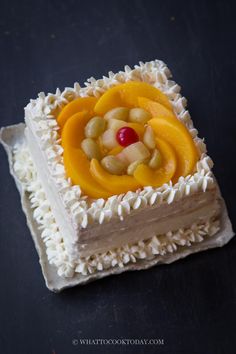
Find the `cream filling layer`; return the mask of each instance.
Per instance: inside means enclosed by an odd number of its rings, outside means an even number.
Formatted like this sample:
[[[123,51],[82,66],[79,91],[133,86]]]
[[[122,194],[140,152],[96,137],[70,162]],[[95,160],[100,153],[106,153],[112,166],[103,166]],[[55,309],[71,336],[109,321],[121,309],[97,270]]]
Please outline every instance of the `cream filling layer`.
[[[170,231],[164,234],[158,235],[154,235],[149,239],[130,244],[101,253],[97,253],[86,257],[81,257],[73,258],[67,251],[65,245],[65,239],[60,232],[52,211],[51,206],[47,198],[38,175],[27,146],[17,146],[14,155],[14,169],[25,190],[28,192],[34,217],[42,231],[41,235],[44,242],[49,263],[57,267],[58,275],[64,277],[72,277],[77,273],[83,275],[90,274],[114,267],[124,267],[124,265],[146,259],[152,259],[156,257],[175,252],[181,247],[191,247],[191,243],[201,242],[206,237],[214,235],[219,229],[220,225],[216,215],[210,215],[206,220],[200,220],[189,227],[185,228],[181,228],[175,231]]]

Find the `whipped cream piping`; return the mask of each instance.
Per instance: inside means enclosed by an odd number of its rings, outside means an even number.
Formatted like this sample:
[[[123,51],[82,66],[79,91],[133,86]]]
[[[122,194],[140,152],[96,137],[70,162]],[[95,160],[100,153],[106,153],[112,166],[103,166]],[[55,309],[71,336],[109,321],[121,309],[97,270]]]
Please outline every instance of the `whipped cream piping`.
[[[188,111],[186,109],[186,99],[180,95],[180,87],[174,81],[170,80],[171,74],[166,65],[161,61],[157,60],[145,63],[141,62],[132,69],[129,66],[125,66],[124,70],[116,74],[109,72],[107,77],[103,76],[103,79],[97,80],[91,78],[85,83],[85,87],[81,88],[79,84],[75,83],[73,88],[66,88],[62,93],[58,88],[55,94],[51,94],[45,95],[42,91],[36,100],[31,100],[25,109],[26,117],[30,119],[34,132],[38,138],[38,142],[46,158],[50,172],[58,188],[60,195],[65,206],[70,213],[74,224],[83,228],[86,228],[88,224],[97,221],[101,224],[105,221],[109,221],[113,217],[119,216],[121,220],[134,209],[137,209],[148,204],[151,205],[165,201],[169,203],[193,192],[202,190],[204,191],[214,185],[214,180],[211,173],[213,162],[206,154],[206,147],[204,141],[197,136],[198,132],[194,127]],[[92,200],[83,195],[79,186],[72,186],[71,181],[66,176],[63,160],[63,149],[60,144],[60,137],[58,133],[59,128],[56,119],[59,110],[66,104],[77,97],[93,96],[100,97],[108,88],[127,81],[144,81],[158,88],[167,95],[179,120],[185,125],[190,132],[201,156],[200,160],[197,164],[196,171],[192,176],[180,177],[179,181],[173,186],[171,182],[159,188],[146,187],[135,192],[129,192],[125,194],[113,196],[106,201],[102,199],[96,200]]]
[[[14,154],[14,169],[25,190],[30,194],[29,196],[34,217],[42,231],[41,235],[46,247],[46,251],[49,263],[56,266],[58,275],[64,277],[73,277],[76,273],[84,275],[90,274],[111,268],[118,267],[123,268],[126,264],[135,263],[140,260],[150,260],[156,257],[175,252],[179,247],[189,247],[194,243],[203,241],[205,237],[214,235],[219,229],[219,221],[213,217],[204,222],[191,224],[193,225],[187,229],[181,229],[161,235],[155,235],[149,239],[132,245],[127,245],[101,254],[97,254],[84,258],[71,258],[66,249],[63,237],[60,233],[49,204],[39,179],[38,179],[36,170],[27,147],[18,145],[15,149]]]

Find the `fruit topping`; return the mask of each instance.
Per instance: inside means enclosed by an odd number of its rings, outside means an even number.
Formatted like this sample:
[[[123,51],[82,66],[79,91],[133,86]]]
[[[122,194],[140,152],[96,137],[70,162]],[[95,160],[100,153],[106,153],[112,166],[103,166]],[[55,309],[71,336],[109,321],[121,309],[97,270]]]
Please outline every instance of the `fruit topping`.
[[[148,164],[148,166],[152,168],[153,169],[157,169],[161,166],[162,160],[161,154],[159,150],[155,149],[154,150],[152,154],[151,158]]]
[[[110,155],[105,157],[101,160],[101,164],[105,170],[106,170],[110,173],[116,175],[121,175],[125,173],[126,169],[126,167],[124,163],[114,156]]]
[[[141,186],[139,182],[132,176],[128,176],[127,174],[123,175],[114,175],[110,173],[109,173],[101,166],[100,162],[95,159],[92,159],[90,163],[90,172],[96,182],[100,184],[105,189],[109,192],[111,192],[113,195],[118,194],[124,193],[129,191],[133,191],[137,190]]]
[[[157,138],[157,147],[161,154],[162,158],[161,166],[158,169],[154,170],[145,164],[139,164],[134,172],[134,176],[137,181],[143,186],[151,186],[158,187],[171,180],[176,170],[177,162],[176,156],[174,151],[172,147],[167,143],[163,140]]]
[[[106,125],[104,118],[97,116],[90,119],[85,128],[85,136],[88,138],[96,138],[100,136],[105,129]]]
[[[127,170],[127,174],[129,175],[133,175],[135,171],[138,166],[139,165],[143,163],[143,161],[140,161],[138,160],[133,162],[128,166]]]
[[[109,111],[104,115],[104,119],[108,120],[110,119],[114,119],[127,121],[129,114],[129,109],[125,107],[118,107],[114,108]]]
[[[135,161],[145,160],[146,159],[150,157],[150,153],[149,151],[142,142],[139,141],[130,145],[123,149],[122,153],[121,154],[128,160],[129,164],[134,162]]]
[[[177,166],[175,176],[173,177],[173,181],[176,182],[180,176],[186,176],[192,172],[195,165],[199,157],[196,147],[192,138],[189,132],[185,126],[184,126],[177,118],[175,122],[172,118],[155,118],[151,119],[148,123],[152,128],[155,134],[156,138],[162,139],[171,146],[175,151],[177,158],[178,163]]]
[[[150,126],[147,126],[147,127],[144,134],[143,139],[144,144],[150,149],[154,149],[156,145],[155,138],[155,136],[153,130]]]
[[[141,108],[131,108],[129,112],[129,116],[128,120],[131,122],[142,124],[144,125],[149,120],[152,118],[151,114],[145,110]]]
[[[60,128],[63,128],[68,119],[76,113],[85,111],[90,113],[91,112],[92,112],[95,105],[97,101],[97,98],[93,97],[80,97],[76,99],[67,104],[62,110],[58,116],[57,119]]]
[[[112,129],[116,131],[125,126],[127,126],[127,122],[121,120],[115,119],[110,119],[109,118],[108,123],[107,125],[108,129]]]
[[[98,100],[94,108],[94,112],[98,115],[104,115],[108,111],[116,107],[127,107],[131,108],[136,107],[140,107],[138,101],[138,97],[145,97],[151,100],[156,101],[163,105],[168,109],[172,109],[171,103],[165,94],[163,94],[160,90],[149,84],[144,82],[131,81],[115,86],[106,91]]]
[[[139,139],[138,135],[134,129],[130,127],[122,127],[117,131],[116,138],[118,142],[120,145],[125,147],[138,141]]]
[[[158,187],[171,180],[174,184],[180,176],[185,176],[192,173],[196,165],[199,155],[193,140],[188,130],[183,123],[178,120],[167,97],[161,91],[146,83],[132,81],[112,87],[105,92],[100,98],[90,97],[80,97],[67,104],[58,115],[57,119],[60,129],[64,153],[63,157],[66,172],[73,184],[78,184],[86,195],[93,198],[107,198],[111,195],[134,191],[143,186],[151,186]]]
[[[109,150],[115,148],[117,145],[118,147],[118,142],[116,138],[116,132],[112,129],[108,129],[102,134],[101,139],[101,143],[103,146],[104,147]]]
[[[78,112],[69,118],[66,122],[64,127],[62,131],[62,144],[64,151],[63,156],[64,164],[67,176],[69,177],[74,185],[79,185],[84,193],[89,196],[93,198],[108,198],[112,193],[108,191],[97,182],[92,176],[90,172],[90,161],[86,155],[81,148],[81,143],[84,138],[84,129],[89,119],[89,115],[83,112]]]
[[[98,160],[102,159],[101,158],[101,152],[99,146],[94,140],[90,138],[87,138],[82,141],[81,146],[82,149],[88,158],[89,159],[95,158]]]

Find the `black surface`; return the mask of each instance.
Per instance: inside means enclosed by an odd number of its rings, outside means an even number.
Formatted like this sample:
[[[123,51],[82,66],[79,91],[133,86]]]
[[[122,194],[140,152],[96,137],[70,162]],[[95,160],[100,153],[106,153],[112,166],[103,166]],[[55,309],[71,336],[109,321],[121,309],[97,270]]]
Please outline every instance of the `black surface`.
[[[235,228],[235,126],[235,10],[232,1],[71,1],[4,1],[0,0],[0,97],[0,125],[7,125],[23,121],[23,106],[40,91],[55,92],[56,87],[63,88],[78,80],[82,84],[90,75],[99,78],[110,70],[117,71],[127,64],[132,66],[140,60],[163,59],[174,73],[174,78],[183,88],[183,93],[188,99],[190,111],[201,136],[207,137],[208,150],[215,162],[215,173],[219,181]],[[37,257],[20,205],[19,195],[9,174],[5,153],[1,148],[0,153],[1,165],[0,234],[0,354],[17,354],[126,353],[205,353],[236,353],[236,328],[236,240],[232,240],[226,247],[195,255],[169,266],[156,267],[148,271],[142,271],[115,276],[57,294],[50,293],[45,287]],[[163,338],[165,344],[158,346],[91,346],[73,345],[72,340],[82,338]]]

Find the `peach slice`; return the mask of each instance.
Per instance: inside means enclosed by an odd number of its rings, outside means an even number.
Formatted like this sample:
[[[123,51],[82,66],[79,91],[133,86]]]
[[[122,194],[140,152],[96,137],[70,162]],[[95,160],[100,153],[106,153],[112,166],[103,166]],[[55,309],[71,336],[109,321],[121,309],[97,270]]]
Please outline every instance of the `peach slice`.
[[[90,171],[95,180],[101,185],[109,192],[113,194],[121,194],[130,191],[136,191],[140,186],[140,185],[134,177],[126,175],[118,176],[110,174],[104,170],[100,164],[97,159],[92,159],[90,165]]]
[[[65,148],[68,146],[72,146],[78,148],[80,148],[82,140],[85,138],[84,131],[84,129],[87,123],[90,119],[90,116],[88,112],[84,111],[83,112],[79,112],[71,116],[66,122],[62,131],[62,136],[61,134],[63,148]]]
[[[173,180],[176,181],[181,176],[186,176],[192,172],[194,168],[199,157],[196,147],[192,138],[189,132],[185,126],[181,122],[176,119],[176,121],[173,121],[172,117],[168,118],[166,117],[165,119],[159,118],[153,118],[147,123],[151,126],[155,133],[156,137],[164,140],[173,147],[176,153],[177,159],[177,168]]]
[[[161,154],[162,158],[162,163],[160,167],[156,170],[154,170],[147,166],[148,165],[141,164],[135,169],[134,174],[135,179],[143,186],[151,186],[158,187],[171,180],[176,170],[177,163],[175,153],[172,147],[162,139],[156,139],[156,143],[157,147]]]
[[[144,109],[152,115],[152,117],[160,118],[164,118],[163,119],[167,117],[176,120],[177,118],[173,112],[172,109],[166,108],[164,105],[149,99],[145,97],[138,97],[138,101],[139,107],[143,108]]]
[[[79,149],[69,146],[67,146],[64,151],[64,162],[65,168],[67,175],[71,178],[72,184],[80,186],[84,194],[92,198],[107,198],[113,194],[113,193],[106,190],[93,178],[90,172],[90,163],[86,156],[81,149]]]
[[[134,107],[138,107],[138,97],[145,97],[158,102],[165,106],[166,108],[171,109],[171,105],[166,95],[159,90],[153,86],[144,82],[130,81],[129,82],[122,84],[116,86],[110,89],[101,96],[98,100],[94,108],[94,112],[99,115],[104,115],[108,111],[116,107],[120,106],[133,108]]]
[[[63,128],[67,120],[73,115],[78,112],[85,111],[89,111],[91,114],[97,101],[97,98],[93,97],[80,97],[68,103],[63,109],[62,109],[57,118],[57,121],[60,127]]]

